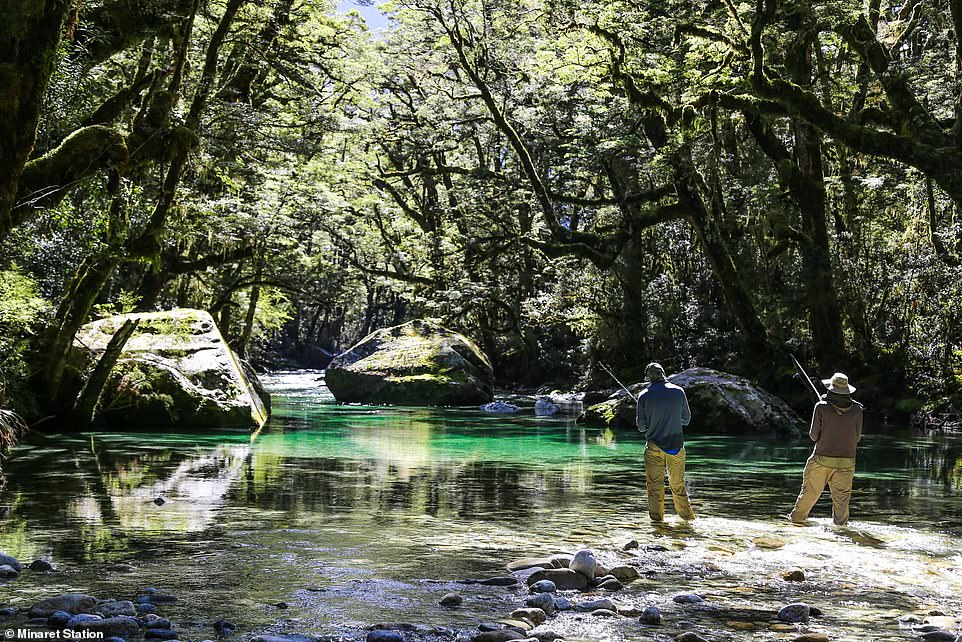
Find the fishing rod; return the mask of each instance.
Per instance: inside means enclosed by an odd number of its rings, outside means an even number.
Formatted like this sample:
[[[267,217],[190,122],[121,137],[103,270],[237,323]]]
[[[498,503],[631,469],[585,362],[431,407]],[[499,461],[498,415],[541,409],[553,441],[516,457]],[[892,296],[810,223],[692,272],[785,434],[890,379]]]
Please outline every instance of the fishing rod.
[[[635,395],[618,379],[607,365],[603,362],[599,361],[598,364],[633,400],[637,400],[636,399]]]
[[[821,395],[812,380],[807,374],[801,364],[795,356],[791,354],[794,365],[797,371],[805,381],[809,384],[808,387],[810,391],[814,395],[816,404],[821,400]]]

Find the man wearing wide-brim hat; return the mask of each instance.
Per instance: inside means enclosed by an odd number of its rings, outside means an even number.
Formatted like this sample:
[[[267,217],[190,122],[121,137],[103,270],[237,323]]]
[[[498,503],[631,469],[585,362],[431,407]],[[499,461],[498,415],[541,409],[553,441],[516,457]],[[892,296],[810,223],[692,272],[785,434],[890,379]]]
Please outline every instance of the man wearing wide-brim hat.
[[[822,380],[828,391],[815,406],[809,436],[815,443],[814,451],[807,462],[804,470],[802,488],[789,518],[793,523],[800,524],[804,522],[827,485],[832,496],[833,519],[836,524],[843,525],[848,521],[850,500],[855,469],[856,448],[862,432],[863,406],[850,397],[855,390],[844,373],[835,373],[830,379]]]

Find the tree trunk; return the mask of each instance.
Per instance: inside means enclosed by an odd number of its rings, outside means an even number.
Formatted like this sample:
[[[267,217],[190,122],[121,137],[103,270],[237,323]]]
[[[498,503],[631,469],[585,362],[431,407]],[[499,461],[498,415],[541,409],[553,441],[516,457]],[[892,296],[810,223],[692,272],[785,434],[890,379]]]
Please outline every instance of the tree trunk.
[[[0,136],[0,242],[7,237],[12,225],[11,213],[15,207],[20,175],[34,145],[44,94],[54,67],[70,0],[7,0],[4,4],[3,18],[0,22]]]
[[[74,405],[73,415],[78,424],[79,429],[87,428],[93,423],[97,407],[103,390],[108,380],[110,374],[121,354],[125,345],[136,329],[139,324],[138,320],[128,319],[115,333],[107,345],[103,354],[95,367],[88,377]]]

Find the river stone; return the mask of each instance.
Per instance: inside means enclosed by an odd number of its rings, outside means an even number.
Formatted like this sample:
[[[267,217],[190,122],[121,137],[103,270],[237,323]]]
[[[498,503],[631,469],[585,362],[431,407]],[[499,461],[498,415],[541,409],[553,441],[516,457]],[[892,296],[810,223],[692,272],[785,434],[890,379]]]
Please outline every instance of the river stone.
[[[662,621],[662,615],[660,609],[654,606],[648,606],[642,613],[639,619],[641,623],[649,625],[660,625]]]
[[[781,622],[794,623],[804,622],[808,620],[810,613],[810,608],[807,604],[801,603],[793,603],[781,608],[778,613],[777,617]]]
[[[584,575],[569,568],[570,569],[547,569],[539,571],[531,575],[528,579],[529,586],[539,581],[547,579],[553,582],[556,586],[558,590],[584,590],[588,585],[588,578]]]
[[[464,600],[462,596],[454,592],[445,594],[439,601],[440,606],[452,607],[456,607],[461,605]]]
[[[525,558],[513,561],[505,565],[508,571],[513,572],[537,568],[543,569],[554,568],[561,568],[549,557],[542,557],[540,558]]]
[[[526,599],[525,604],[526,606],[543,610],[546,614],[550,615],[555,609],[555,600],[551,593],[541,593]]]
[[[610,574],[622,582],[630,582],[639,578],[640,574],[636,568],[629,566],[622,565],[614,567],[610,570]]]
[[[326,369],[326,383],[331,392],[339,402],[381,403],[411,405],[478,405],[492,401],[494,379],[492,367],[487,357],[470,339],[428,320],[415,320],[401,325],[375,331],[335,358]]]
[[[920,637],[927,642],[955,642],[956,634],[948,631],[940,630],[922,634]]]
[[[806,633],[801,635],[794,638],[793,642],[830,642],[830,639],[828,635],[823,633]]]
[[[805,581],[805,576],[804,572],[800,569],[791,569],[781,573],[781,578],[786,581],[796,582],[800,582]]]
[[[606,609],[597,609],[590,612],[590,615],[597,617],[618,617],[621,615],[617,611]]]
[[[554,609],[560,611],[567,611],[573,609],[573,604],[568,598],[561,596],[563,597],[556,597],[554,600]]]
[[[261,635],[251,638],[250,642],[318,642],[319,638],[312,637],[298,634],[279,634],[275,635]]]
[[[0,579],[11,579],[15,578],[19,576],[20,572],[11,566],[6,564],[2,564],[4,565],[0,565]]]
[[[139,320],[139,325],[127,342],[104,390],[100,405],[104,410],[101,418],[108,422],[145,428],[176,429],[231,427],[259,428],[267,418],[267,410],[208,312],[189,308],[167,311],[114,316],[86,324],[78,332],[71,351],[70,361],[74,372],[86,372],[103,353],[114,333],[129,319]]]
[[[483,632],[471,638],[471,642],[507,642],[511,640],[521,640],[527,637],[523,634],[510,628],[500,629],[501,630]],[[379,642],[381,641],[372,641]]]
[[[597,588],[601,590],[612,591],[618,591],[624,588],[623,584],[617,579],[613,577],[611,577],[598,584]]]
[[[550,580],[540,580],[530,586],[530,591],[533,593],[553,593],[557,591],[557,586]]]
[[[149,594],[140,596],[134,599],[136,603],[148,603],[156,605],[159,604],[168,604],[177,602],[177,598],[172,595],[153,593]]]
[[[366,638],[367,642],[402,642],[404,638],[401,632],[394,630],[389,630],[377,629],[368,632]]]
[[[20,610],[19,608],[14,606],[15,607],[4,607],[0,608],[0,619],[5,619],[19,614]]]
[[[579,603],[574,605],[574,610],[580,612],[589,612],[600,609],[613,610],[616,608],[612,601],[607,599],[598,599]]]
[[[98,604],[95,610],[97,613],[106,618],[117,616],[137,616],[137,611],[132,601],[105,601]]]
[[[689,631],[678,635],[672,639],[676,642],[708,642],[708,640],[700,635],[694,632]]]
[[[672,599],[675,603],[684,604],[693,604],[700,603],[704,602],[704,598],[698,594],[690,593],[685,593],[676,595]]]
[[[540,608],[529,607],[517,609],[511,613],[511,618],[520,619],[522,618],[530,621],[536,626],[542,623],[546,620],[546,612]]]
[[[41,559],[37,559],[30,563],[31,564],[27,567],[31,570],[37,572],[48,572],[54,570],[53,566],[50,562]]]
[[[172,622],[167,618],[159,616],[155,614],[148,614],[144,619],[147,628],[162,629],[174,629]]]
[[[64,611],[71,614],[91,612],[96,607],[98,600],[94,596],[76,593],[68,593],[38,601],[32,605],[27,616],[31,618],[42,617],[46,618],[58,611]]]
[[[136,618],[121,615],[102,619],[85,621],[72,627],[79,631],[88,631],[102,634],[103,638],[113,636],[124,638],[132,637],[138,634],[140,630],[140,622]],[[83,616],[77,615],[75,618]]]
[[[552,642],[555,640],[564,640],[566,636],[556,631],[548,629],[539,631],[540,630],[535,629],[528,633],[532,638],[536,639],[540,642]]]
[[[803,422],[785,402],[741,377],[708,368],[692,368],[668,377],[669,381],[685,389],[693,415],[697,420],[697,425],[718,433],[775,434],[785,436],[798,436],[804,428]],[[619,392],[617,397],[588,407],[579,420],[593,426],[635,429],[636,409],[634,401],[623,392]],[[648,386],[647,382],[629,386],[635,396]]]
[[[596,558],[590,549],[582,549],[575,554],[568,566],[569,569],[578,572],[586,578],[590,579],[595,577],[595,571],[597,564]]]
[[[556,568],[568,568],[573,558],[574,557],[568,554],[558,553],[560,554],[553,554],[548,558],[552,561],[552,565]]]
[[[93,614],[80,614],[72,615],[70,619],[65,623],[64,628],[71,629],[76,629],[81,625],[85,623],[102,620],[101,616]]]
[[[73,615],[65,611],[56,611],[49,616],[46,623],[47,627],[51,629],[63,629],[72,616]]]
[[[547,397],[540,397],[536,400],[535,407],[535,414],[538,416],[549,416],[559,413],[560,408],[556,405]]]
[[[485,412],[495,414],[510,414],[515,413],[521,410],[519,406],[505,402],[498,401],[487,403],[479,406],[479,409]]]
[[[0,565],[5,565],[9,566],[19,573],[22,571],[22,566],[20,562],[14,557],[6,554],[0,553]]]

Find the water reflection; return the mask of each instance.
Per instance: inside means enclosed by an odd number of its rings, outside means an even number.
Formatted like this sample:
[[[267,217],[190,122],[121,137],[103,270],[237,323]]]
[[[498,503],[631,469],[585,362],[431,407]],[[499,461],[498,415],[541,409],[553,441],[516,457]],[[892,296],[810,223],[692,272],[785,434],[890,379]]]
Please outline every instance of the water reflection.
[[[110,433],[50,438],[35,435],[18,449],[6,466],[11,480],[1,499],[9,514],[0,527],[0,549],[27,560],[44,555],[71,575],[24,575],[15,586],[20,598],[63,590],[95,590],[129,598],[152,583],[184,596],[184,603],[213,603],[251,630],[285,629],[271,603],[290,601],[299,629],[324,633],[390,619],[466,625],[502,612],[513,593],[449,584],[453,580],[499,573],[506,558],[590,545],[617,548],[630,538],[665,546],[670,554],[639,551],[635,559],[652,574],[620,597],[628,602],[663,599],[686,587],[710,590],[725,609],[772,608],[789,597],[859,601],[865,617],[880,617],[881,608],[909,610],[928,602],[954,608],[962,589],[962,507],[959,501],[962,437],[866,436],[856,478],[851,529],[832,528],[826,499],[816,509],[813,525],[799,530],[778,520],[794,501],[809,443],[694,435],[688,443],[689,474],[698,520],[690,526],[674,523],[654,529],[644,517],[643,442],[637,434],[590,430],[566,420],[525,416],[506,418],[468,410],[435,410],[332,405],[327,391],[317,388],[317,372],[274,378],[275,416],[253,442],[243,432],[199,435]],[[456,614],[438,614],[435,594],[443,588],[469,592],[470,604]],[[816,583],[788,588],[777,577],[779,569],[803,565]],[[137,571],[119,577],[108,569],[117,560],[135,564]],[[760,548],[755,542],[764,536],[785,542],[777,548]],[[0,600],[14,599],[10,585],[0,588]],[[633,637],[613,624],[606,624],[617,637]]]

